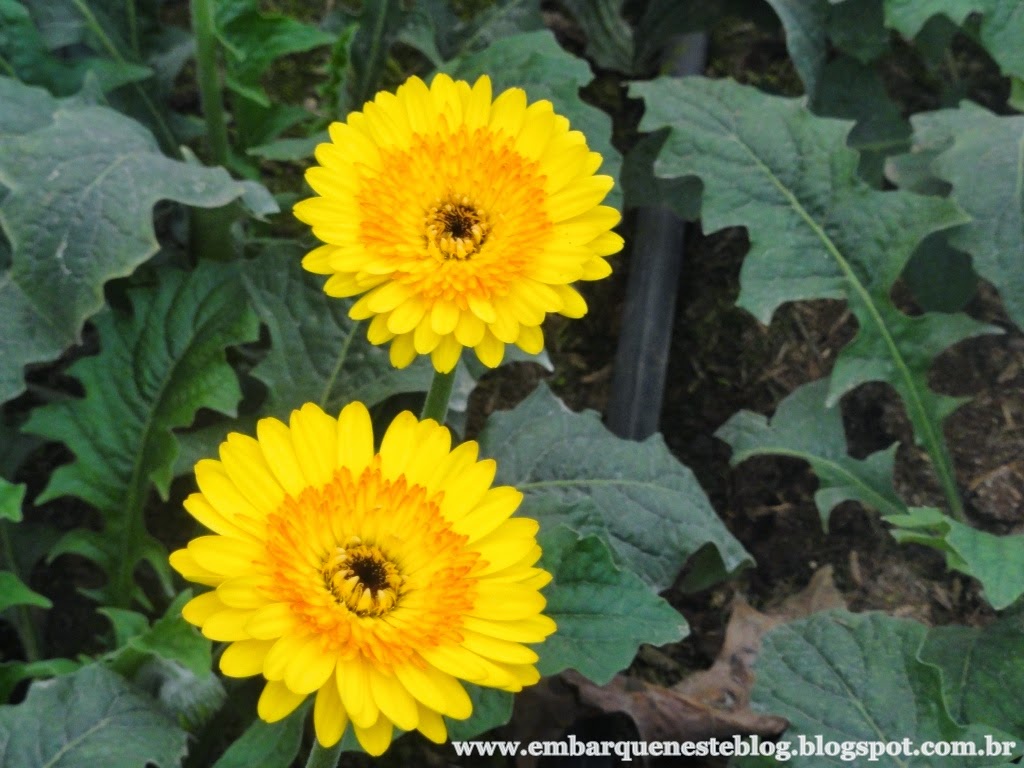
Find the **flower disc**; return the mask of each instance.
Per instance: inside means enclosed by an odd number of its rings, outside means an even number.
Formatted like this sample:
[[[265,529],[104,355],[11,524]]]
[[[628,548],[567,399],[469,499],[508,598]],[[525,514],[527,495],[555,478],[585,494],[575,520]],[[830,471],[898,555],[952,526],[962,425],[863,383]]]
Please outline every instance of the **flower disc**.
[[[622,238],[610,231],[621,218],[615,209],[600,204],[614,183],[610,176],[594,175],[602,156],[589,150],[584,137],[545,100],[528,105],[524,91],[513,87],[492,100],[490,79],[484,75],[473,85],[438,74],[429,86],[413,76],[393,94],[385,92],[329,129],[332,142],[316,148],[319,165],[308,170],[306,179],[319,196],[296,204],[295,213],[325,244],[304,257],[305,269],[330,276],[323,290],[335,297],[362,295],[349,312],[353,319],[371,319],[367,338],[376,345],[391,342],[390,355],[395,366],[406,367],[418,354],[430,354],[437,371],[451,371],[463,347],[471,347],[486,366],[500,365],[507,342],[535,354],[543,348],[541,324],[548,312],[581,318],[588,307],[571,282],[604,278],[611,270],[605,258],[621,250]]]
[[[369,413],[357,402],[333,419],[311,403],[292,413],[289,427],[273,418],[259,421],[257,440],[234,432],[220,448],[220,460],[200,460],[195,471],[200,490],[185,501],[186,510],[215,534],[199,537],[171,555],[171,565],[187,579],[216,588],[189,601],[182,614],[209,638],[230,643],[220,658],[221,671],[232,677],[262,674],[268,681],[258,703],[259,716],[273,722],[290,714],[309,694],[315,693],[314,722],[318,740],[327,747],[337,743],[350,721],[361,744],[370,754],[381,754],[391,742],[393,728],[417,729],[438,743],[447,737],[442,715],[461,720],[471,715],[471,701],[458,679],[514,692],[538,680],[535,652],[523,644],[543,641],[556,627],[542,612],[546,602],[539,591],[551,575],[534,565],[540,557],[535,520],[511,517],[523,495],[512,487],[493,487],[494,460],[478,461],[475,441],[451,449],[449,431],[432,420],[419,421],[408,411],[395,418],[376,453]]]

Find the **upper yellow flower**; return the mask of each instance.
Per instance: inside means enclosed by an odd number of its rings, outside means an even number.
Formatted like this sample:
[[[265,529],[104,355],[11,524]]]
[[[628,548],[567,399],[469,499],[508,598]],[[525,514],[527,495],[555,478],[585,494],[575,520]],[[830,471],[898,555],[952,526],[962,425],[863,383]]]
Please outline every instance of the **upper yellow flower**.
[[[437,371],[451,371],[464,347],[472,347],[485,366],[499,366],[507,342],[533,354],[543,349],[542,321],[549,312],[576,318],[586,313],[586,304],[571,282],[604,278],[612,270],[604,258],[621,250],[623,239],[609,230],[621,220],[617,210],[600,204],[613,185],[612,177],[594,174],[602,160],[547,100],[528,105],[523,89],[508,89],[492,101],[490,78],[482,75],[474,85],[440,74],[428,85],[413,76],[394,93],[382,92],[344,122],[330,125],[331,143],[319,145],[315,154],[320,165],[307,170],[306,180],[320,196],[297,203],[295,213],[324,244],[304,257],[303,266],[309,271],[330,276],[323,290],[335,297],[362,295],[349,312],[353,319],[371,318],[367,338],[376,345],[390,341],[391,363],[404,368],[419,354],[430,354]]]
[[[451,449],[449,431],[432,420],[419,421],[408,411],[395,418],[376,453],[369,413],[361,403],[348,405],[336,420],[311,403],[292,413],[290,427],[273,418],[258,422],[258,440],[233,432],[220,447],[220,460],[200,460],[195,469],[200,490],[185,501],[186,510],[217,535],[201,536],[171,555],[171,565],[189,580],[216,588],[189,601],[182,614],[210,639],[231,642],[220,657],[220,669],[228,676],[262,675],[268,680],[258,703],[258,715],[270,722],[285,717],[315,691],[314,722],[318,740],[325,746],[336,744],[351,720],[360,743],[370,754],[382,754],[392,739],[393,727],[416,729],[440,744],[447,736],[442,714],[459,720],[471,715],[471,701],[457,678],[514,692],[537,681],[536,652],[522,644],[543,641],[556,627],[542,612],[546,602],[539,591],[552,577],[534,565],[540,556],[535,520],[511,517],[523,495],[512,487],[491,487],[496,468],[493,460],[478,461],[475,441]]]

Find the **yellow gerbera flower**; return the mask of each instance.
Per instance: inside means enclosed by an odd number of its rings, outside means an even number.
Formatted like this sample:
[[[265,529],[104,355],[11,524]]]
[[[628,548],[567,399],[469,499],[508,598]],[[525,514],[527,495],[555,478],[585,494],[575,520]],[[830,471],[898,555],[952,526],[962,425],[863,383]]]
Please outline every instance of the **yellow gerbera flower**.
[[[189,601],[182,614],[209,638],[230,643],[220,658],[220,669],[232,678],[262,674],[268,681],[258,702],[259,717],[272,722],[285,717],[315,691],[314,722],[318,740],[326,747],[337,743],[351,720],[360,743],[372,755],[386,751],[394,728],[417,729],[438,744],[447,738],[443,715],[462,720],[471,714],[471,701],[458,679],[513,692],[538,681],[537,654],[523,643],[539,643],[556,629],[553,620],[541,614],[546,602],[539,591],[552,577],[534,565],[540,556],[536,520],[511,517],[523,495],[512,487],[492,487],[496,462],[478,459],[475,441],[451,449],[449,431],[432,420],[419,421],[408,411],[395,418],[376,453],[369,413],[360,402],[347,406],[336,420],[311,403],[292,413],[289,427],[274,418],[259,421],[256,439],[233,432],[220,447],[220,460],[200,460],[195,470],[200,491],[187,498],[185,508],[216,535],[201,536],[171,555],[171,564],[184,578],[216,588]]]
[[[306,180],[320,196],[297,203],[295,213],[324,244],[304,257],[303,266],[311,272],[329,275],[324,291],[339,298],[364,294],[349,311],[352,319],[371,319],[367,338],[376,345],[391,341],[390,359],[397,368],[406,366],[419,354],[430,354],[437,371],[448,372],[455,366],[463,347],[472,347],[485,366],[499,366],[508,342],[530,353],[539,353],[544,344],[541,324],[548,312],[581,318],[588,307],[571,282],[604,278],[612,271],[605,257],[620,251],[623,238],[610,231],[621,219],[615,208],[599,205],[613,185],[612,177],[595,174],[602,157],[588,149],[585,138],[545,100],[528,105],[523,89],[508,89],[492,101],[490,78],[482,76],[472,86],[439,73],[428,86],[413,76],[394,93],[382,92],[344,122],[330,125],[331,143],[319,145],[315,154],[320,165],[307,170]]]

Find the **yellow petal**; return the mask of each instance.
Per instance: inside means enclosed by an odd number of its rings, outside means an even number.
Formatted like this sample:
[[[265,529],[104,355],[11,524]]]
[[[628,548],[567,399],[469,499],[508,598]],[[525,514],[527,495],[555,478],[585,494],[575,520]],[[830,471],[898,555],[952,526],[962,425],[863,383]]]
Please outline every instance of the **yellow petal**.
[[[315,700],[313,719],[316,736],[319,743],[325,747],[332,747],[340,740],[348,724],[348,717],[342,705],[340,697],[334,685],[325,685],[319,689]]]
[[[544,347],[544,339],[542,330],[540,326],[529,326],[521,325],[519,336],[515,343],[525,352],[532,355],[540,354]]]
[[[382,714],[371,727],[363,727],[353,722],[354,730],[358,741],[365,751],[372,756],[379,756],[386,751],[391,742],[393,734],[393,723]]]
[[[344,706],[354,725],[365,728],[371,727],[377,720],[379,712],[370,688],[368,667],[361,659],[349,661],[339,661],[336,668],[336,683]]]
[[[563,301],[563,306],[558,312],[566,317],[575,318],[579,318],[584,316],[587,311],[587,305],[583,298],[576,290],[569,286],[558,285],[553,287],[559,294]]]
[[[614,185],[613,177],[601,175],[581,179],[569,185],[564,189],[548,198],[547,203],[548,212],[551,219],[556,222],[568,220],[597,206],[603,200]]]
[[[539,643],[556,631],[556,625],[553,620],[541,613],[531,617],[507,622],[486,620],[470,616],[463,617],[463,628],[504,640],[523,643]]]
[[[423,669],[413,663],[409,663],[395,667],[395,673],[402,684],[411,695],[428,708],[457,719],[468,717],[472,710],[472,703],[462,685],[452,676],[430,665],[425,665]]]
[[[464,647],[483,657],[498,662],[514,664],[535,664],[539,657],[534,651],[521,644],[474,632],[463,628],[462,633]]]
[[[416,358],[416,351],[413,344],[413,334],[409,333],[401,336],[397,336],[392,342],[389,351],[389,357],[393,366],[400,369],[408,366]]]
[[[239,678],[262,674],[265,657],[272,646],[274,641],[256,640],[240,640],[229,644],[221,655],[219,662],[220,669],[226,676]]]
[[[396,726],[404,730],[414,730],[418,722],[418,713],[414,698],[394,675],[383,673],[374,667],[370,667],[370,681],[372,694],[382,714],[392,721]]]
[[[459,311],[455,304],[443,299],[435,302],[431,310],[431,325],[434,332],[443,337],[453,332],[459,320]]]
[[[245,628],[246,624],[252,615],[253,611],[244,609],[226,608],[213,614],[206,619],[201,628],[202,634],[209,639],[219,641],[233,641],[249,639],[250,635]]]
[[[425,303],[421,298],[414,296],[396,307],[388,316],[387,327],[390,332],[396,335],[408,333],[414,330],[426,313],[427,307]]]
[[[224,580],[223,576],[203,568],[198,565],[187,549],[179,549],[169,555],[169,564],[188,581],[208,586],[217,586]]]
[[[256,575],[245,575],[226,580],[219,585],[217,589],[218,596],[226,606],[242,609],[254,609],[263,607],[271,601],[267,594],[269,585],[265,576]]]
[[[433,710],[426,707],[422,704],[418,704],[419,715],[418,720],[417,730],[433,743],[442,744],[447,740],[447,729],[441,714]]]
[[[271,647],[265,657],[262,671],[264,676],[269,680],[284,680],[286,671],[294,655],[310,641],[309,636],[289,632],[273,642]]]
[[[299,464],[288,427],[279,420],[272,418],[263,418],[257,424],[257,434],[260,447],[267,464],[278,481],[288,494],[296,497],[305,489],[307,482]]]
[[[298,410],[291,412],[290,427],[292,442],[297,460],[309,487],[321,487],[327,484],[332,478],[335,468],[334,458],[336,453],[336,422],[313,403],[306,403]]]
[[[200,594],[188,601],[182,608],[182,615],[185,620],[194,625],[200,626],[208,620],[210,616],[226,608],[215,591]]]
[[[526,618],[541,612],[546,604],[544,597],[535,590],[518,584],[498,583],[483,579],[477,586],[477,598],[473,607],[467,614],[481,618],[496,620],[512,620]]]
[[[200,460],[195,467],[195,475],[202,494],[194,494],[187,499],[184,506],[197,520],[218,533],[245,539],[259,538],[262,533],[265,513],[250,504],[227,474],[221,462],[212,460]]]
[[[330,274],[334,271],[330,265],[330,259],[333,254],[337,250],[335,246],[327,245],[323,245],[314,249],[303,258],[302,263],[303,269],[316,274]]]
[[[268,722],[276,722],[288,716],[299,706],[306,697],[305,695],[292,692],[280,681],[270,681],[264,688],[257,705],[257,712],[260,718]]]
[[[461,312],[456,326],[454,331],[455,337],[460,344],[466,347],[475,347],[483,338],[485,330],[485,325],[476,315],[471,312]]]
[[[490,489],[471,511],[453,525],[455,532],[469,535],[469,544],[484,536],[499,526],[505,520],[512,515],[522,502],[523,494],[512,486],[500,486]]]
[[[296,650],[286,665],[284,681],[291,690],[300,693],[310,693],[321,687],[334,673],[337,657],[335,653],[324,650],[322,640],[314,636]]]
[[[337,436],[337,466],[347,467],[354,476],[358,477],[370,462],[374,454],[373,430],[369,413],[365,405],[359,402],[355,402],[346,406],[341,412],[338,419]]]
[[[284,489],[276,480],[271,469],[267,463],[259,444],[254,438],[238,433],[230,433],[225,442],[220,447],[220,454],[224,470],[241,493],[253,507],[265,513],[274,512],[284,498]]]
[[[439,343],[431,353],[431,357],[434,368],[441,373],[449,373],[454,369],[459,359],[462,347],[453,334],[441,337]]]
[[[263,544],[253,541],[221,536],[203,536],[193,539],[188,546],[188,550],[198,565],[202,568],[229,578],[250,573],[256,563],[262,559],[264,551]]]
[[[475,346],[474,350],[478,358],[483,365],[492,368],[497,368],[501,363],[504,354],[505,344],[497,339],[490,331],[486,331],[484,336],[480,343]]]
[[[490,459],[486,459],[466,468],[457,475],[449,475],[440,487],[445,493],[442,505],[442,512],[448,520],[455,522],[462,518],[481,501],[493,482],[497,467],[496,461]]]
[[[416,327],[413,333],[413,342],[415,351],[419,354],[425,355],[430,354],[441,340],[441,336],[433,330],[430,317],[425,316]]]
[[[285,603],[274,603],[257,610],[247,623],[246,629],[254,639],[275,639],[297,628],[298,620],[290,606]]]

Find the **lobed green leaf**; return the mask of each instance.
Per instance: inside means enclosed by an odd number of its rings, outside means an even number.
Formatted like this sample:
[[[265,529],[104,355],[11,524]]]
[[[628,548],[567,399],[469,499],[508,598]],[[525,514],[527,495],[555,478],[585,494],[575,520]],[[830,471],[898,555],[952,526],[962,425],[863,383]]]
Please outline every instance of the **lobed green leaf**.
[[[610,549],[601,538],[590,534],[582,538],[564,525],[541,532],[539,539],[543,554],[539,565],[553,574],[553,581],[543,592],[548,602],[544,613],[552,618],[558,626],[557,632],[535,647],[539,655],[538,668],[542,675],[552,675],[567,669],[575,669],[599,685],[606,684],[619,672],[630,664],[641,644],[661,645],[679,640],[688,634],[688,626],[684,618],[635,574],[615,566]]]
[[[858,501],[885,514],[901,514],[907,509],[893,489],[893,468],[896,444],[860,460],[849,457],[840,409],[836,406],[827,407],[828,381],[823,379],[799,387],[781,401],[770,421],[763,416],[749,411],[739,411],[716,432],[716,436],[728,443],[733,452],[731,462],[734,466],[755,455],[780,455],[806,460],[820,480],[815,499],[823,525],[827,527],[830,511],[839,503],[849,500]]]
[[[966,100],[959,108],[921,114],[912,118],[915,142],[928,150],[938,150],[930,166],[936,176],[952,185],[952,198],[971,216],[971,220],[949,233],[949,245],[971,254],[975,271],[998,289],[1010,317],[1017,326],[1024,329],[1024,165],[1019,161],[1024,154],[1024,116],[1000,116]]]
[[[1024,534],[998,536],[975,528],[950,518],[933,508],[911,508],[906,514],[886,516],[885,520],[894,526],[891,533],[899,542],[921,544],[945,553],[948,566],[975,578],[981,583],[986,598],[995,609],[1007,608],[1024,594]]]
[[[825,742],[902,742],[905,738],[919,746],[923,741],[974,741],[984,756],[985,734],[992,734],[992,726],[975,724],[966,727],[955,722],[943,705],[942,681],[938,669],[918,660],[917,655],[929,630],[921,624],[876,613],[857,614],[840,611],[816,614],[807,619],[780,626],[765,636],[756,666],[757,678],[751,698],[756,709],[785,717],[791,722],[784,738],[794,743],[802,736],[811,741],[820,736]],[[882,756],[869,764],[885,768],[928,768],[937,765],[933,756]],[[788,763],[796,768],[851,765],[839,756],[795,756]],[[1007,764],[1006,757],[957,757],[956,766]]]
[[[1006,693],[1024,689],[1024,614],[1019,612],[984,627],[948,626],[930,628],[919,654],[921,661],[939,667],[946,706],[954,719],[961,723],[979,723],[999,729],[1024,740],[1024,712],[1015,696]]]
[[[0,184],[9,190],[0,203],[0,225],[12,247],[11,267],[0,275],[0,300],[7,320],[0,333],[0,402],[14,397],[24,389],[23,370],[26,364],[51,360],[77,340],[84,321],[104,307],[103,286],[110,279],[127,275],[158,251],[152,218],[153,204],[167,199],[203,207],[220,207],[243,195],[246,189],[223,171],[174,161],[162,155],[149,132],[136,122],[108,108],[55,100],[44,91],[28,87],[7,78],[0,78],[0,135],[5,135],[0,156]]]
[[[137,768],[142,765],[153,764],[162,768],[178,766],[186,751],[186,735],[154,701],[143,695],[118,675],[98,665],[90,665],[70,675],[32,685],[25,700],[17,706],[0,706],[0,764],[22,768],[83,768],[87,766],[103,766],[107,768]]]
[[[104,514],[104,534],[81,530],[74,532],[74,551],[89,556],[105,569],[130,568],[143,557],[166,575],[162,546],[151,552],[140,517],[151,483],[166,498],[179,445],[171,430],[190,424],[198,410],[203,407],[232,415],[241,396],[237,377],[225,358],[225,347],[256,339],[259,323],[247,303],[235,266],[205,263],[191,273],[159,269],[157,285],[128,292],[133,311],[131,317],[109,310],[95,318],[101,346],[101,354],[78,361],[68,371],[81,382],[87,395],[82,399],[57,402],[35,409],[24,430],[65,443],[75,455],[75,461],[57,469],[39,499],[43,501],[66,495],[78,496]]]
[[[595,412],[573,413],[542,383],[535,392],[511,411],[492,414],[480,437],[481,453],[497,459],[497,482],[514,486],[526,494],[521,513],[540,520],[543,529],[563,523],[581,534],[595,533],[607,540],[617,560],[659,591],[670,586],[685,563],[707,544],[716,550],[719,563],[707,579],[719,579],[750,564],[750,557],[720,521],[692,472],[673,457],[659,434],[639,443],[618,438],[606,429]]]
[[[699,176],[703,182],[703,223],[708,232],[731,226],[747,227],[752,247],[742,266],[739,305],[767,323],[780,303],[808,298],[846,298],[859,325],[857,337],[839,353],[831,378],[828,405],[860,384],[873,380],[890,383],[904,401],[917,441],[927,449],[953,512],[962,510],[954,473],[941,430],[942,421],[963,402],[930,390],[926,377],[935,355],[967,337],[999,331],[963,315],[926,314],[910,318],[895,307],[889,294],[914,250],[926,235],[965,222],[965,216],[951,201],[898,191],[882,192],[872,189],[857,176],[858,154],[845,145],[850,123],[812,116],[802,100],[772,97],[729,81],[663,78],[649,83],[634,83],[631,92],[644,98],[647,108],[641,130],[672,129],[654,169],[663,177]]]

